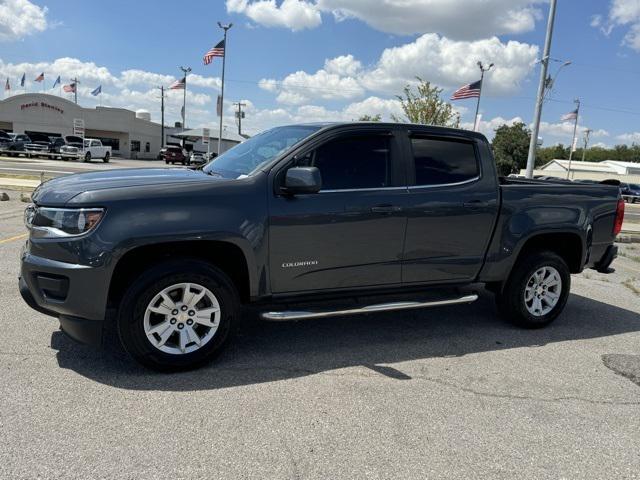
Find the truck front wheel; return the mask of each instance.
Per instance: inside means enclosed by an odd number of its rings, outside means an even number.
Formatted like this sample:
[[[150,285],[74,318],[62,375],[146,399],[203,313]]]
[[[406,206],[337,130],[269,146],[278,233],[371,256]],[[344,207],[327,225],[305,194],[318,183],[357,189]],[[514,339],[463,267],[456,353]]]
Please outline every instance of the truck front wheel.
[[[133,281],[122,302],[118,317],[118,331],[123,346],[133,358],[147,367],[161,371],[179,371],[197,367],[213,359],[228,342],[240,315],[240,302],[236,288],[226,274],[215,267],[195,260],[184,259],[180,261],[169,261],[149,270]]]
[[[553,252],[545,251],[532,253],[518,261],[501,293],[497,294],[496,299],[499,311],[504,318],[521,327],[531,329],[544,327],[551,323],[564,309],[569,295],[571,279],[569,268],[564,260]]]

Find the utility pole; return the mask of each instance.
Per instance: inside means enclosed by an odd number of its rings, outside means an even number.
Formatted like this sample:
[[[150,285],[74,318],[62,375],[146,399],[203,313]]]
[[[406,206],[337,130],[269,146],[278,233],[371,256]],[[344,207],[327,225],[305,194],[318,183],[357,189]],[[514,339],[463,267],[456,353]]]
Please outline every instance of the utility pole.
[[[532,179],[535,162],[540,122],[547,79],[547,73],[548,69],[555,17],[557,0],[551,0],[544,49],[543,56],[541,60],[541,72],[534,113],[534,117],[526,169],[526,178]]]
[[[165,109],[165,102],[164,104],[165,97],[164,90],[164,86],[159,86],[161,87],[156,87],[161,90],[161,142],[160,148],[163,148],[165,143],[165,131],[164,133],[165,125],[164,117]]]
[[[227,24],[223,24],[220,22],[218,22],[218,27],[224,30],[224,50],[222,70],[221,86],[220,115],[218,146],[217,155],[221,154],[223,123],[224,101],[225,75],[226,60],[228,48],[227,40],[227,36],[228,30],[234,25],[231,23]]]
[[[576,106],[575,114],[576,113],[575,117],[572,141],[571,143],[570,150],[569,160],[567,174],[567,179],[570,179],[571,167],[572,160],[573,154],[576,144],[576,135],[579,115],[580,105],[580,100],[576,98],[575,102]]]
[[[74,87],[74,100],[76,104],[78,103],[77,94],[78,89],[78,85],[80,82],[77,78],[72,78],[71,81],[73,83]]]
[[[238,120],[238,133],[241,137],[242,133],[242,128],[241,130],[242,124],[242,120],[244,117],[244,112],[242,112],[242,107],[246,106],[246,104],[241,102],[238,102],[233,105],[238,107],[238,111],[236,113],[236,117]]]
[[[582,156],[582,162],[586,161],[585,160],[585,156],[586,150],[588,146],[590,134],[594,131],[590,129],[586,129],[584,133],[584,142]]]
[[[488,67],[484,67],[481,61],[478,61],[477,64],[481,71],[480,89],[477,101],[476,111],[474,119],[474,131],[478,131],[479,126],[478,117],[481,97],[482,93],[484,74],[490,70],[494,65],[492,62]]]

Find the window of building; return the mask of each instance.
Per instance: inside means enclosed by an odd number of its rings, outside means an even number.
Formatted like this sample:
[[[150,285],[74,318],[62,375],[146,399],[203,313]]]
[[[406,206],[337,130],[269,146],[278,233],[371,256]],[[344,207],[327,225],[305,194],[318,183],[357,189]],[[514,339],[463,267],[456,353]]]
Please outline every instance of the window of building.
[[[120,149],[120,140],[116,138],[100,137],[94,137],[96,138],[100,140],[101,140],[103,146],[107,146],[111,147],[113,152],[121,150]]]
[[[321,146],[309,157],[309,162],[320,170],[322,178],[322,189],[327,190],[379,188],[390,186],[391,160],[389,138],[385,136],[373,136],[348,137],[331,141]]]
[[[146,142],[145,145],[145,152],[148,153],[150,152],[150,142]]]
[[[439,185],[463,182],[479,176],[479,170],[474,147],[472,143],[451,139],[411,138],[414,159],[416,179],[416,185]]]
[[[140,141],[134,140],[132,140],[131,143],[131,152],[140,152]]]

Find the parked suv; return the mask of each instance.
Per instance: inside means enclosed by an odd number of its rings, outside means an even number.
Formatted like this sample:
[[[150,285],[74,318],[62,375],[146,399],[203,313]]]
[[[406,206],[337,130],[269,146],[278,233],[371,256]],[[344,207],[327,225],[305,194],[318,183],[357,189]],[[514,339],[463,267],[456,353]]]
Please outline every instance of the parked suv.
[[[175,147],[171,146],[166,148],[164,155],[165,163],[168,164],[182,163],[183,165],[187,165],[187,159],[181,147]]]
[[[86,173],[55,178],[37,188],[24,216],[31,235],[22,252],[20,290],[26,302],[38,311],[58,317],[63,331],[84,343],[99,344],[105,323],[114,322],[126,351],[143,364],[163,371],[190,368],[212,359],[230,339],[241,317],[241,304],[252,304],[266,321],[300,320],[471,303],[476,300],[480,283],[494,294],[502,317],[524,328],[543,328],[563,311],[569,295],[572,274],[590,267],[606,274],[618,251],[613,241],[621,228],[625,208],[617,185],[564,183],[498,178],[490,145],[481,133],[428,126],[377,123],[290,125],[272,129],[237,145],[200,169],[140,169]]]

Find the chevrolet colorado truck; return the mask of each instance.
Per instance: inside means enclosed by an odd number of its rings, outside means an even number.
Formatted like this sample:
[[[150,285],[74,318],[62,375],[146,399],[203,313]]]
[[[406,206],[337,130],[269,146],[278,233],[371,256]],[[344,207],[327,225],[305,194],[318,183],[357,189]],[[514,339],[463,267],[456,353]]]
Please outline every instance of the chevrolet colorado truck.
[[[105,324],[113,322],[125,349],[143,365],[164,371],[196,367],[214,357],[231,338],[244,304],[253,304],[264,320],[281,321],[472,303],[480,287],[493,291],[503,318],[526,328],[544,327],[563,311],[570,291],[571,275],[589,267],[606,273],[618,251],[613,242],[622,225],[624,206],[618,186],[498,178],[490,145],[484,136],[474,132],[428,126],[375,123],[338,123],[285,126],[268,130],[236,146],[198,170],[165,168],[102,171],[62,177],[46,182],[36,190],[24,216],[30,235],[21,255],[20,294],[33,309],[58,318],[62,330],[81,343],[100,344]]]

